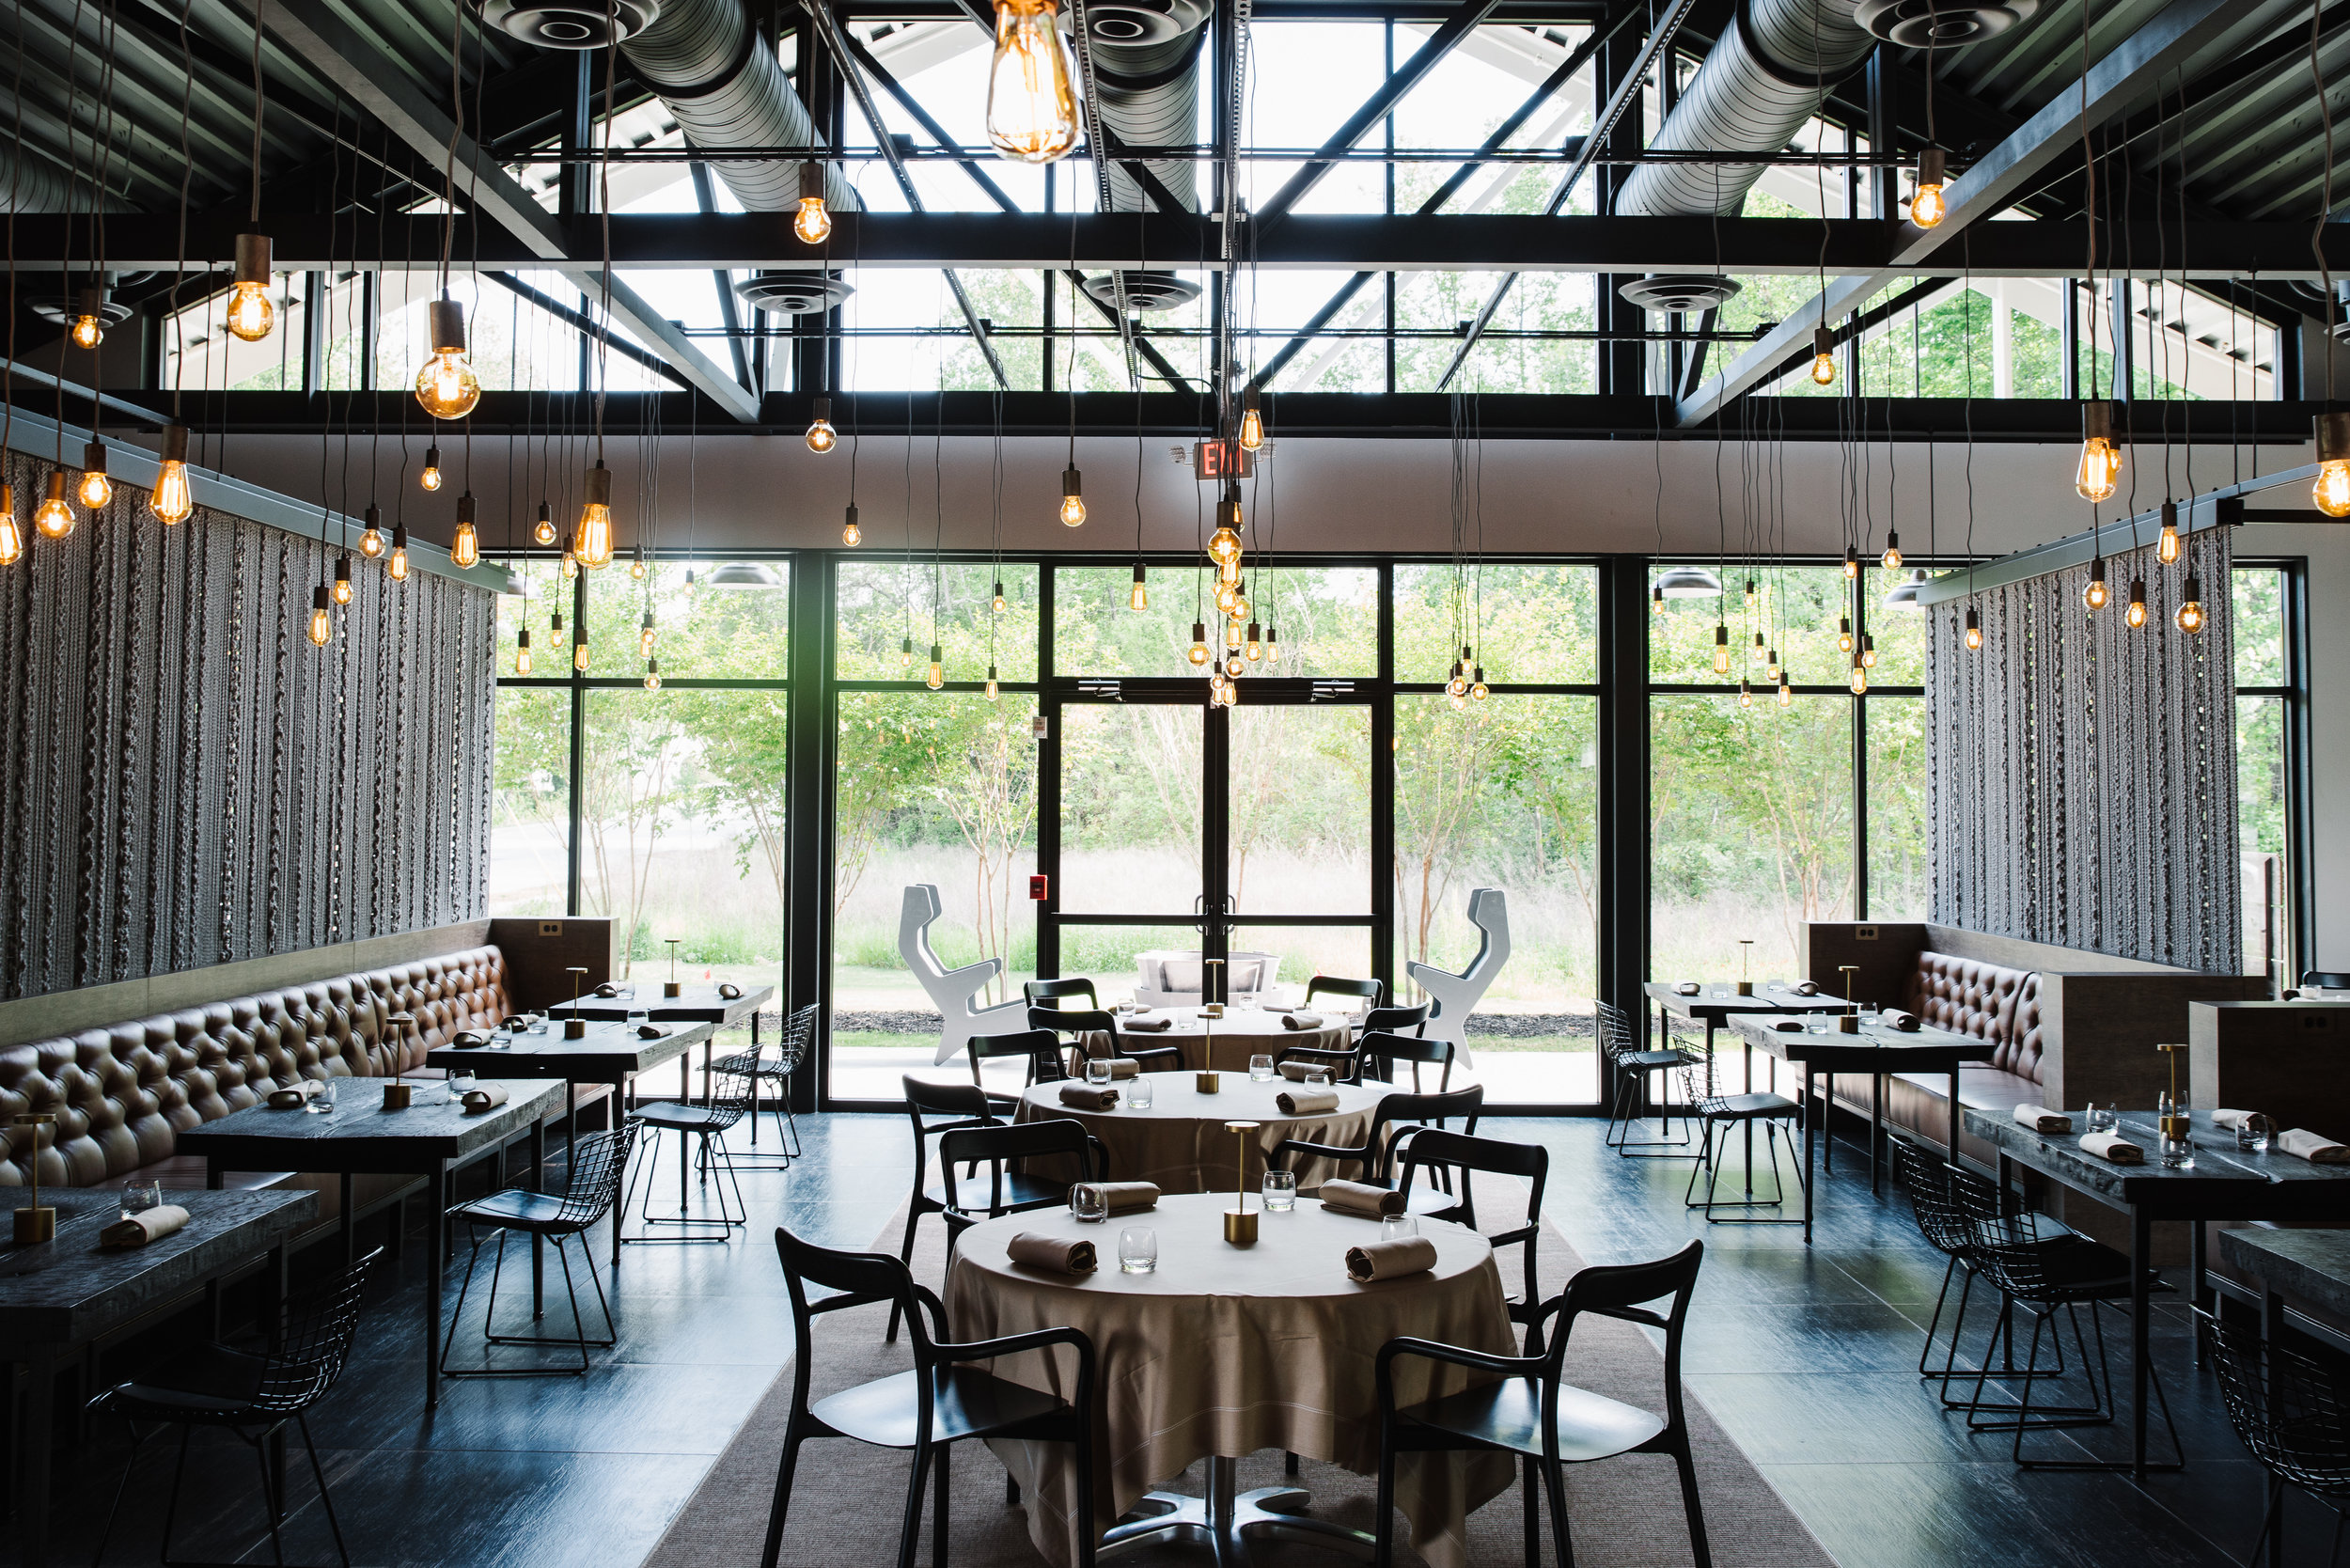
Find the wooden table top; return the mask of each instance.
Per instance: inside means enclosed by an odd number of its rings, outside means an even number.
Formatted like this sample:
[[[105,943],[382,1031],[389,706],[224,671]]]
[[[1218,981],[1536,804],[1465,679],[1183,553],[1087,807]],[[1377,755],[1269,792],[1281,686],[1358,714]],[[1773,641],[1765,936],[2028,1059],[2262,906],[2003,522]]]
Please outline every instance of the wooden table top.
[[[1993,1113],[1969,1107],[1965,1112],[1966,1129],[2007,1154],[2087,1194],[2124,1207],[2142,1202],[2191,1204],[2208,1217],[2283,1217],[2302,1214],[2350,1214],[2350,1167],[2319,1165],[2275,1149],[2262,1154],[2237,1150],[2233,1130],[2217,1126],[2204,1110],[2190,1113],[2190,1135],[2197,1163],[2191,1168],[2169,1168],[2159,1163],[2159,1131],[2152,1112],[2123,1112],[2117,1131],[2146,1151],[2144,1164],[2119,1165],[2081,1149],[2079,1139],[2087,1124],[2084,1112],[2072,1111],[2076,1132],[2043,1136],[2005,1112]]]
[[[1823,993],[1810,996],[1798,995],[1792,988],[1796,982],[1780,980],[1756,980],[1753,996],[1738,996],[1731,981],[1706,982],[1697,995],[1680,993],[1675,987],[1682,982],[1653,980],[1642,983],[1643,993],[1666,1011],[1693,1019],[1713,1018],[1718,1022],[1738,1014],[1779,1012],[1831,1012],[1850,1007],[1848,1000]]]
[[[98,1233],[120,1216],[121,1192],[76,1188],[41,1192],[43,1203],[58,1209],[57,1236],[49,1243],[21,1247],[0,1244],[0,1356],[12,1350],[79,1343],[225,1271],[242,1266],[316,1220],[319,1194],[306,1188],[243,1191],[173,1190],[165,1200],[190,1212],[190,1223],[171,1235],[138,1248],[102,1249]]]
[[[656,1040],[638,1036],[635,1026],[608,1020],[589,1020],[582,1039],[565,1039],[559,1019],[543,1034],[510,1034],[501,1029],[494,1038],[499,1043],[485,1046],[441,1046],[429,1052],[426,1065],[444,1069],[469,1068],[478,1077],[510,1080],[543,1078],[617,1084],[684,1054],[695,1044],[712,1039],[717,1027],[714,1023],[682,1021],[663,1025],[669,1031]]]
[[[644,1011],[651,1021],[688,1020],[728,1025],[752,1016],[777,994],[774,985],[743,988],[740,997],[723,998],[715,984],[684,984],[678,998],[664,997],[660,980],[644,980],[626,983],[619,997],[581,996],[576,1003],[566,1000],[545,1009],[549,1016],[559,1018],[573,1014],[589,1019],[625,1020],[632,1011]]]
[[[338,1107],[331,1116],[256,1105],[178,1134],[177,1152],[207,1158],[220,1168],[251,1170],[293,1169],[317,1172],[421,1172],[446,1162],[466,1159],[556,1111],[562,1095],[556,1084],[537,1085],[511,1090],[508,1103],[482,1114],[468,1114],[437,1081],[415,1080],[413,1104],[405,1110],[386,1111],[379,1104],[381,1079],[344,1080],[338,1088]]]
[[[1875,1015],[1861,1014],[1857,1034],[1838,1031],[1833,1021],[1808,1024],[1802,1030],[1787,1030],[1778,1026],[1791,1021],[1783,1014],[1778,1018],[1743,1015],[1730,1021],[1737,1034],[1771,1055],[1792,1062],[1810,1061],[1860,1072],[1949,1071],[1953,1064],[1992,1059],[1998,1048],[1995,1042],[1926,1025],[1914,1031],[1896,1030],[1881,1023]]]
[[[2253,1228],[2223,1231],[2219,1237],[2221,1255],[2231,1265],[2261,1280],[2268,1289],[2303,1299],[2341,1316],[2350,1317],[2350,1231],[2322,1230]]]

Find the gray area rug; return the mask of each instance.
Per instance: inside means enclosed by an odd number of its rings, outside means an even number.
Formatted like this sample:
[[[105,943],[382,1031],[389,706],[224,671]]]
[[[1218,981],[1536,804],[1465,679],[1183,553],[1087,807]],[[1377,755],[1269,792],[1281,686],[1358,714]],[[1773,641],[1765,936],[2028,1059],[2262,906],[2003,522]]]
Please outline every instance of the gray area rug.
[[[911,1468],[907,1454],[825,1439],[803,1449],[780,1559],[781,1568],[894,1568]],[[649,1558],[648,1568],[757,1568],[790,1404],[791,1372],[784,1370]],[[1684,1568],[1692,1560],[1677,1481],[1668,1457],[1636,1456],[1568,1470],[1569,1506],[1574,1560],[1583,1568]],[[1713,1560],[1728,1568],[1835,1568],[1831,1557],[1691,1395],[1687,1404]],[[1006,1506],[1004,1470],[982,1445],[963,1444],[952,1464],[948,1560],[953,1568],[1038,1568],[1022,1511]],[[1638,1329],[1607,1319],[1580,1323],[1566,1356],[1570,1379],[1587,1388],[1661,1411],[1662,1354]],[[903,1345],[882,1342],[885,1309],[869,1307],[818,1318],[812,1399],[910,1368]],[[1372,1529],[1373,1480],[1309,1458],[1298,1482],[1314,1495],[1313,1514],[1364,1530]],[[1515,1486],[1469,1518],[1469,1551],[1475,1568],[1498,1568],[1524,1562],[1521,1498]],[[1539,1263],[1544,1298],[1556,1294],[1584,1262],[1554,1229],[1544,1224]],[[1351,1561],[1322,1547],[1267,1541],[1254,1544],[1264,1568]],[[1207,1568],[1205,1547],[1153,1545],[1119,1558],[1140,1568]],[[926,1222],[914,1264],[916,1279],[938,1288],[945,1267],[942,1227]],[[1240,1462],[1243,1488],[1282,1484],[1281,1455],[1266,1451]],[[1480,1209],[1489,1224],[1506,1224],[1512,1209],[1480,1184]],[[1165,1489],[1200,1495],[1205,1482],[1197,1466]],[[895,1252],[901,1217],[875,1240],[874,1250]],[[928,1567],[931,1513],[926,1508],[918,1561]],[[1505,1278],[1517,1278],[1515,1257],[1505,1257]],[[1419,1560],[1400,1540],[1399,1561]]]

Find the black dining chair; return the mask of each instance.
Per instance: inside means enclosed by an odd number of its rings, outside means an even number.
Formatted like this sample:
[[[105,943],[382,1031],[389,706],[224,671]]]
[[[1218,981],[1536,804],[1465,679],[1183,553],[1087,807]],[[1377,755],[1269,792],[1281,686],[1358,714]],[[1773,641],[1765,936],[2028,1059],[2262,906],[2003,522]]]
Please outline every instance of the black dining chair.
[[[803,1147],[791,1099],[791,1081],[807,1062],[813,1048],[820,1014],[818,1004],[807,1004],[783,1018],[775,1045],[759,1045],[724,1059],[732,1070],[749,1072],[765,1092],[756,1095],[748,1121],[751,1153],[737,1155],[737,1169],[787,1169],[792,1160],[802,1157]],[[761,1111],[780,1115],[783,1138],[781,1155],[771,1157],[757,1154]]]
[[[1182,1070],[1182,1051],[1177,1045],[1143,1046],[1119,1029],[1117,1015],[1109,1011],[1080,1011],[1031,1006],[1027,1014],[1031,1029],[1046,1029],[1069,1036],[1079,1059],[1089,1054],[1087,1035],[1096,1033],[1107,1036],[1109,1057],[1136,1059],[1145,1072],[1170,1072]]]
[[[1657,1140],[1636,1140],[1632,1138],[1653,1074],[1676,1071],[1696,1061],[1696,1056],[1675,1049],[1649,1050],[1645,1046],[1623,1010],[1603,1001],[1595,1003],[1595,1027],[1602,1055],[1608,1066],[1613,1085],[1610,1110],[1604,1141],[1622,1157],[1653,1159],[1684,1157],[1693,1150],[1687,1105],[1681,1105],[1682,1132],[1676,1139],[1671,1134],[1673,1104],[1668,1098],[1659,1107]]]
[[[946,1201],[941,1216],[948,1228],[949,1260],[962,1232],[979,1222],[1009,1214],[1065,1205],[1073,1184],[1106,1180],[1109,1167],[1104,1145],[1076,1120],[1065,1117],[1011,1124],[951,1130],[940,1135],[939,1151]],[[1069,1160],[1071,1174],[1042,1177],[1026,1168],[1031,1160]]]
[[[1505,1302],[1513,1322],[1531,1329],[1541,1302],[1537,1279],[1537,1262],[1543,1201],[1550,1156],[1543,1146],[1477,1137],[1426,1126],[1402,1141],[1398,1162],[1398,1186],[1410,1209],[1416,1180],[1423,1168],[1446,1173],[1459,1184],[1446,1206],[1419,1212],[1478,1230],[1472,1176],[1479,1172],[1513,1177],[1527,1184],[1528,1200],[1523,1221],[1510,1230],[1485,1235],[1496,1252],[1508,1246],[1522,1247],[1523,1294]]]
[[[1799,1193],[1810,1181],[1798,1131],[1804,1108],[1792,1099],[1770,1092],[1725,1094],[1717,1085],[1716,1058],[1709,1055],[1687,1061],[1682,1068],[1684,1099],[1696,1107],[1701,1136],[1697,1162],[1684,1195],[1685,1208],[1702,1210],[1710,1224],[1804,1224],[1801,1215],[1761,1216],[1735,1211],[1779,1207],[1785,1202],[1787,1183],[1779,1168],[1779,1145],[1783,1138]],[[1760,1124],[1764,1131],[1764,1153],[1774,1184],[1768,1196],[1728,1200],[1719,1195],[1724,1155],[1732,1133]],[[1704,1197],[1695,1196],[1700,1177],[1707,1184]]]
[[[1393,1568],[1395,1539],[1395,1469],[1402,1453],[1471,1450],[1510,1453],[1522,1463],[1527,1568],[1539,1560],[1539,1529],[1534,1492],[1539,1482],[1550,1513],[1557,1560],[1564,1568],[1574,1561],[1564,1494],[1564,1466],[1637,1453],[1670,1455],[1677,1466],[1695,1568],[1712,1568],[1685,1416],[1680,1371],[1686,1313],[1702,1258],[1703,1244],[1693,1240],[1670,1257],[1640,1264],[1588,1266],[1572,1278],[1563,1293],[1537,1309],[1528,1341],[1539,1341],[1543,1323],[1555,1315],[1558,1325],[1543,1349],[1511,1357],[1408,1337],[1388,1341],[1376,1358],[1375,1384],[1381,1425],[1374,1561],[1376,1568]],[[1577,1319],[1588,1313],[1665,1331],[1665,1415],[1587,1391],[1564,1381],[1562,1361]],[[1406,1408],[1398,1408],[1393,1364],[1407,1356],[1497,1375],[1498,1381]],[[1645,1305],[1668,1295],[1672,1304],[1661,1314]]]
[[[2269,1478],[2261,1531],[2244,1563],[2258,1564],[2280,1522],[2287,1486],[2298,1487],[2337,1513],[2328,1568],[2338,1560],[2345,1519],[2350,1519],[2350,1362],[2338,1356],[2269,1341],[2199,1310],[2198,1324],[2206,1360],[2214,1367],[2231,1426]]]
[[[932,1140],[956,1130],[1005,1124],[997,1110],[1009,1110],[1011,1103],[987,1093],[974,1084],[932,1082],[908,1075],[901,1078],[907,1110],[914,1136],[914,1177],[900,1260],[910,1264],[920,1219],[928,1215],[943,1214],[948,1205],[946,1185],[929,1184],[928,1172],[932,1155]],[[898,1330],[894,1311],[885,1339],[894,1341]]]
[[[981,1341],[948,1341],[943,1305],[935,1294],[916,1284],[903,1262],[886,1255],[840,1252],[816,1247],[779,1226],[775,1237],[792,1309],[794,1341],[791,1398],[760,1561],[762,1568],[776,1568],[801,1448],[810,1438],[844,1438],[914,1453],[899,1546],[899,1568],[913,1568],[927,1482],[934,1504],[932,1566],[946,1568],[949,1538],[950,1446],[969,1438],[1070,1444],[1075,1473],[1077,1568],[1092,1568],[1094,1558],[1092,1446],[1097,1356],[1089,1336],[1074,1327],[1053,1327]],[[812,1323],[821,1314],[884,1302],[909,1325],[914,1369],[852,1388],[810,1403]],[[1023,1353],[1063,1348],[1074,1353],[1073,1397],[1067,1402],[968,1364]],[[809,1287],[839,1293],[810,1301]]]
[[[583,1134],[571,1159],[565,1192],[557,1195],[511,1186],[449,1208],[447,1219],[469,1228],[471,1250],[458,1302],[450,1315],[440,1358],[442,1375],[498,1377],[584,1374],[590,1370],[589,1349],[614,1347],[618,1337],[586,1232],[614,1211],[641,1125],[633,1118],[617,1129]],[[507,1236],[510,1232],[555,1240],[575,1330],[571,1338],[496,1333],[494,1315]],[[477,1268],[483,1229],[496,1232],[490,1296],[483,1311],[484,1343],[578,1350],[579,1366],[452,1367],[449,1356]],[[586,1327],[566,1244],[577,1238],[604,1322],[604,1338],[590,1340]]]
[[[654,1135],[629,1185],[632,1196],[641,1182],[640,1233],[626,1238],[632,1242],[727,1243],[736,1229],[747,1227],[747,1208],[726,1135],[750,1113],[756,1102],[760,1078],[740,1055],[714,1065],[708,1105],[688,1100],[642,1102],[627,1119]],[[674,1215],[656,1215],[652,1209],[663,1132],[678,1134],[678,1209]],[[716,1212],[694,1213],[689,1194],[687,1152],[690,1144],[695,1181],[713,1191]]]
[[[1272,1156],[1319,1157],[1359,1168],[1344,1174],[1344,1179],[1392,1189],[1395,1184],[1394,1163],[1400,1145],[1428,1125],[1440,1126],[1455,1118],[1463,1120],[1465,1131],[1474,1136],[1485,1091],[1480,1084],[1458,1091],[1434,1094],[1391,1093],[1383,1095],[1376,1105],[1363,1144],[1356,1146],[1326,1144],[1302,1139],[1285,1139],[1277,1145]],[[1457,1201],[1450,1193],[1439,1189],[1423,1191],[1410,1200],[1410,1212],[1433,1214]],[[1297,1168],[1293,1158],[1285,1168]]]
[[[974,1085],[981,1083],[981,1062],[987,1059],[1026,1058],[1027,1066],[1024,1086],[1062,1080],[1071,1076],[1059,1036],[1051,1029],[1034,1028],[1005,1035],[975,1036],[969,1043],[968,1053]]]
[[[1073,996],[1084,996],[1086,1011],[1102,1011],[1094,980],[1089,978],[1076,978],[1033,980],[1023,983],[1024,998],[1032,1008],[1049,1003],[1057,1005],[1063,999]]]
[[[1365,1011],[1378,1008],[1385,998],[1385,982],[1377,979],[1357,980],[1316,974],[1308,980],[1299,1007],[1303,1011],[1312,1011],[1314,998],[1318,994],[1363,1000],[1366,1004]]]
[[[246,1351],[213,1342],[177,1352],[166,1370],[106,1389],[89,1403],[90,1412],[118,1415],[129,1428],[132,1445],[92,1561],[103,1562],[108,1541],[145,1441],[172,1425],[180,1427],[180,1449],[166,1504],[160,1559],[169,1568],[197,1568],[172,1560],[171,1541],[193,1431],[199,1426],[227,1430],[254,1450],[257,1459],[274,1562],[285,1562],[280,1531],[288,1511],[280,1467],[272,1461],[283,1430],[290,1422],[302,1437],[327,1525],[343,1568],[351,1564],[306,1414],[336,1386],[348,1360],[363,1316],[366,1288],[384,1250],[378,1247],[288,1305],[280,1317],[274,1344],[259,1352]],[[47,1441],[48,1434],[27,1434],[28,1440]]]

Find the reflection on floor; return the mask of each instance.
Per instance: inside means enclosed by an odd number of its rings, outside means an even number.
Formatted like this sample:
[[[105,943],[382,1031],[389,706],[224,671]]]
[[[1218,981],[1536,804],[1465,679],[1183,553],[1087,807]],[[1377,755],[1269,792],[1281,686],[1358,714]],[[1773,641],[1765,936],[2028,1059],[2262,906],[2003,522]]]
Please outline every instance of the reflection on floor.
[[[1845,1568],[2147,1564],[2196,1568],[2241,1560],[2258,1526],[2262,1482],[2227,1426],[2208,1374],[2191,1369],[2182,1309],[2160,1308],[2159,1362],[2192,1466],[2140,1487],[2112,1474],[2017,1474],[2002,1435],[1969,1436],[1917,1379],[1914,1361],[1942,1270],[1898,1202],[1874,1200],[1854,1157],[1823,1185],[1819,1243],[1807,1249],[1794,1228],[1707,1226],[1682,1208],[1685,1163],[1622,1160],[1602,1147],[1597,1121],[1492,1121],[1487,1133],[1544,1142],[1554,1152],[1549,1214],[1592,1263],[1656,1257],[1696,1234],[1709,1246],[1688,1352],[1687,1382]],[[804,1119],[808,1156],[788,1173],[747,1176],[752,1230],[726,1247],[631,1247],[612,1289],[622,1341],[586,1378],[448,1384],[438,1413],[424,1411],[418,1323],[426,1261],[413,1243],[376,1296],[357,1361],[314,1419],[354,1561],[540,1568],[636,1568],[787,1357],[791,1330],[769,1234],[781,1222],[832,1246],[870,1246],[902,1202],[910,1164],[901,1118],[847,1115]],[[177,1546],[180,1556],[268,1562],[251,1458],[223,1438],[198,1438]],[[55,1510],[57,1562],[86,1562],[124,1450],[110,1423],[58,1458],[69,1482]],[[172,1446],[157,1443],[144,1459],[108,1562],[153,1560]],[[332,1546],[306,1482],[286,1540],[288,1561],[332,1562]],[[2320,1561],[2332,1517],[2296,1499],[2289,1563]],[[2085,1433],[2087,1447],[2111,1453],[2123,1431]],[[1715,1541],[1716,1561],[1738,1562],[1735,1542]],[[128,1352],[105,1369],[110,1379],[136,1370]]]

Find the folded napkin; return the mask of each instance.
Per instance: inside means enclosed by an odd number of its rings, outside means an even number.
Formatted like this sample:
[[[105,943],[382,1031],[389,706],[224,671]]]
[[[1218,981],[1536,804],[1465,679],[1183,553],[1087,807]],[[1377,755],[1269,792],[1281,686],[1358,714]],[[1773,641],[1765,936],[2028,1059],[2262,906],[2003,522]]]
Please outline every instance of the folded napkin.
[[[1148,1210],[1154,1207],[1161,1195],[1158,1185],[1146,1182],[1113,1182],[1097,1184],[1105,1200],[1107,1214],[1114,1215]]]
[[[1282,1112],[1289,1115],[1308,1115],[1337,1110],[1340,1099],[1334,1089],[1300,1089],[1283,1090],[1277,1095],[1277,1104]]]
[[[1120,1025],[1121,1031],[1147,1032],[1163,1032],[1171,1028],[1173,1020],[1167,1016],[1147,1017],[1136,1015]]]
[[[1062,1087],[1058,1092],[1061,1104],[1072,1108],[1104,1111],[1116,1107],[1120,1097],[1116,1089],[1097,1089],[1081,1084],[1072,1083]]]
[[[500,1027],[511,1032],[522,1032],[540,1021],[540,1015],[533,1013],[527,1013],[509,1016],[503,1020]]]
[[[487,1046],[492,1043],[489,1035],[478,1031],[464,1030],[452,1035],[450,1043],[452,1046],[460,1048],[476,1048]]]
[[[1120,1081],[1136,1077],[1141,1072],[1141,1063],[1130,1058],[1113,1058],[1109,1064],[1110,1076],[1113,1081]]]
[[[743,995],[741,987],[730,982],[722,982],[718,987],[718,993],[721,998],[727,1000],[740,999]]]
[[[2331,1140],[2308,1129],[2293,1129],[2283,1133],[2276,1139],[2276,1146],[2283,1152],[2315,1163],[2332,1165],[2350,1164],[2350,1147]]]
[[[315,1092],[315,1087],[308,1079],[296,1084],[269,1091],[266,1104],[273,1109],[296,1109],[304,1107]]]
[[[1774,1021],[1770,1027],[1778,1032],[1804,1032],[1808,1026],[1796,1019],[1784,1019]]]
[[[1922,1024],[1916,1014],[1902,1010],[1886,1010],[1880,1013],[1880,1020],[1887,1027],[1903,1032],[1918,1032]]]
[[[611,982],[606,982],[597,986],[592,994],[599,998],[613,999],[619,997],[622,993],[619,986]]]
[[[638,1025],[636,1031],[640,1038],[650,1040],[666,1038],[671,1031],[665,1027],[650,1023],[646,1023]]]
[[[2213,1121],[2217,1126],[2232,1131],[2240,1131],[2248,1118],[2259,1113],[2235,1109],[2220,1109],[2212,1113]]]
[[[509,1096],[508,1090],[501,1083],[488,1083],[464,1093],[461,1101],[465,1114],[480,1114],[495,1108],[507,1103]]]
[[[2022,1104],[2013,1107],[2013,1116],[2017,1121],[2042,1134],[2069,1134],[2073,1128],[2073,1121],[2069,1115],[2052,1111],[2037,1105]]]
[[[1794,983],[1792,991],[1796,995],[1808,997],[1819,996],[1819,987],[1816,982],[1805,980]]]
[[[1324,1027],[1324,1019],[1317,1014],[1302,1012],[1282,1013],[1283,1028],[1292,1030],[1308,1030],[1318,1029]]]
[[[1690,981],[1677,982],[1674,988],[1676,994],[1684,996],[1692,996],[1699,995],[1703,987],[1698,982]]]
[[[1319,1196],[1325,1208],[1366,1217],[1381,1217],[1404,1212],[1404,1197],[1401,1192],[1344,1180],[1333,1180],[1324,1184],[1319,1190]]]
[[[1285,1061],[1277,1064],[1277,1071],[1284,1077],[1293,1082],[1303,1082],[1311,1074],[1318,1073],[1328,1074],[1331,1070],[1327,1063],[1308,1061]]]
[[[1348,1248],[1345,1262],[1351,1278],[1360,1283],[1389,1279],[1427,1271],[1434,1265],[1438,1255],[1433,1243],[1424,1237],[1413,1236],[1365,1244]]]
[[[1293,1007],[1259,1003],[1259,1011],[1275,1014],[1289,1014],[1298,1010]]]
[[[169,1235],[187,1224],[192,1216],[185,1208],[175,1205],[162,1205],[124,1218],[104,1227],[100,1233],[101,1246],[109,1248],[124,1248],[143,1246]]]
[[[1010,1261],[1026,1267],[1069,1274],[1093,1273],[1097,1266],[1097,1249],[1091,1241],[1063,1238],[1022,1231],[1008,1242],[1007,1251]]]
[[[2091,1133],[2079,1138],[2079,1145],[2085,1151],[2113,1163],[2133,1165],[2143,1163],[2145,1153],[2143,1148],[2128,1141],[2112,1133]]]

